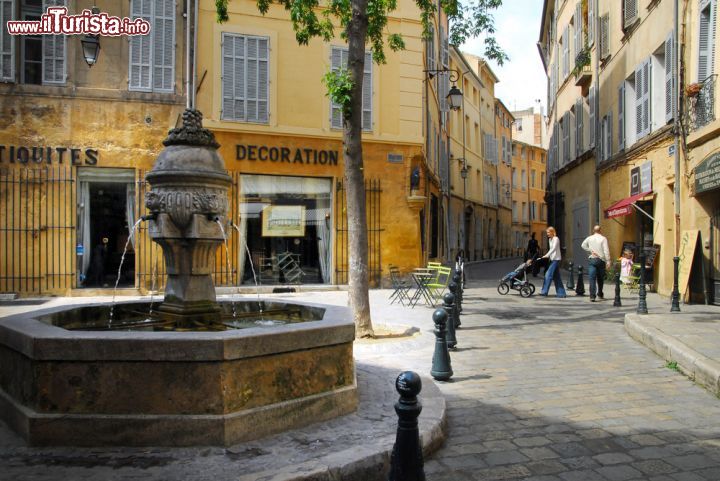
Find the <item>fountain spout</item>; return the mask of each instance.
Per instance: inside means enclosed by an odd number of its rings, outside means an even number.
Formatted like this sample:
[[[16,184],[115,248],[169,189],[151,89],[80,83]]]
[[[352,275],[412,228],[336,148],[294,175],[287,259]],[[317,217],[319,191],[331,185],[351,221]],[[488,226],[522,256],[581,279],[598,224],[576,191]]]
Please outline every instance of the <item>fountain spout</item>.
[[[146,195],[146,206],[153,213],[147,218],[150,237],[162,247],[166,265],[167,279],[164,302],[156,311],[161,316],[177,320],[178,324],[185,325],[200,322],[211,322],[220,318],[212,275],[215,262],[215,252],[224,240],[219,223],[224,221],[228,208],[227,190],[231,183],[223,160],[216,150],[219,146],[210,130],[202,128],[202,115],[199,111],[188,109],[183,114],[183,127],[172,129],[164,143],[165,147],[158,157],[153,168],[145,178],[153,187]]]

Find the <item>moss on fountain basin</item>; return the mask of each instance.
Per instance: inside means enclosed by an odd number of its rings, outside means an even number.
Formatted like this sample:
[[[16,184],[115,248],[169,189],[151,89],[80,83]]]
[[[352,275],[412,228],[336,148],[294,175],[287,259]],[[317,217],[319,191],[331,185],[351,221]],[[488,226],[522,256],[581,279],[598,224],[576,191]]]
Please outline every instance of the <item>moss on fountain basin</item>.
[[[75,305],[0,319],[0,412],[4,420],[32,445],[160,445],[165,446],[228,445],[261,437],[352,412],[358,406],[352,350],[354,327],[347,308],[293,303],[287,307],[300,307],[305,312],[314,312],[317,319],[272,326],[200,332],[134,331],[93,331],[69,330],[43,322],[39,318],[68,317],[70,311],[84,312]]]

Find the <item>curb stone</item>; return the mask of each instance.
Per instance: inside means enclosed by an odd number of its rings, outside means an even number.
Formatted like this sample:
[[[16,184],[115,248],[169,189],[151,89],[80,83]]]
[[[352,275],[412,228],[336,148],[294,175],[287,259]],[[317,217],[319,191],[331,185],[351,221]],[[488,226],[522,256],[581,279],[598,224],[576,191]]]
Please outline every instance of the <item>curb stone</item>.
[[[395,440],[395,432],[390,435],[368,440],[365,446],[354,446],[344,450],[333,452],[318,459],[292,466],[288,466],[279,471],[275,469],[247,474],[239,477],[238,481],[385,481],[389,471],[391,454]],[[418,397],[423,407],[419,420],[420,439],[425,459],[442,445],[446,437],[446,401],[439,389],[428,377],[421,376],[423,388]]]
[[[703,386],[715,395],[720,397],[720,363],[698,352],[681,341],[657,328],[652,326],[639,315],[635,314],[626,314],[624,324],[626,330],[632,338],[649,348],[666,361],[676,361],[679,369],[692,380]]]

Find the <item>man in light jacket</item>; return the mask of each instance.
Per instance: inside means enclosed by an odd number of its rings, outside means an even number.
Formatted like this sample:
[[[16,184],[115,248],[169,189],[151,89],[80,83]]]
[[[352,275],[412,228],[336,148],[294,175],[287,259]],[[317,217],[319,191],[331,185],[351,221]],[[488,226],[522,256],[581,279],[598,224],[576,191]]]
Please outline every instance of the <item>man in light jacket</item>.
[[[596,301],[596,294],[600,299],[604,299],[603,288],[606,268],[610,268],[611,262],[607,238],[601,234],[601,226],[595,225],[593,229],[593,234],[588,237],[582,242],[581,247],[589,253],[588,266],[589,286],[591,303]]]

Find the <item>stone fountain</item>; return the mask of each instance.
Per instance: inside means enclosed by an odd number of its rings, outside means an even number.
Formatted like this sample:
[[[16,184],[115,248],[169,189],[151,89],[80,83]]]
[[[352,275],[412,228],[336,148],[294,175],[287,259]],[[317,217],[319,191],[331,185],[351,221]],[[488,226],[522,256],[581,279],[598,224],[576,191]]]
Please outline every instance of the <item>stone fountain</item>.
[[[216,250],[223,241],[221,224],[225,222],[228,208],[227,191],[230,181],[212,133],[202,128],[200,112],[188,110],[183,114],[183,126],[170,132],[164,148],[146,179],[153,186],[146,199],[150,234],[163,248],[168,274],[164,303],[150,316],[149,302],[118,303],[112,324],[108,325],[109,304],[65,305],[0,319],[0,417],[31,445],[96,445],[153,446],[230,445],[354,412],[358,403],[353,355],[354,325],[347,308],[274,300],[240,301],[236,306],[250,328],[238,328],[226,305],[217,302],[211,275]],[[268,318],[270,312],[292,312],[276,322]],[[253,318],[256,312],[264,313],[258,321]]]
[[[232,179],[226,172],[224,162],[217,151],[218,145],[212,133],[202,127],[202,115],[199,111],[187,109],[183,114],[183,126],[172,130],[163,143],[166,147],[160,154],[152,170],[147,174],[146,180],[153,187],[146,195],[146,206],[151,213],[148,217],[150,237],[162,247],[168,274],[163,303],[158,310],[162,316],[176,320],[178,325],[189,328],[192,323],[218,320],[219,314],[212,277],[216,250],[225,240],[219,223],[225,223],[228,208],[227,191]]]

